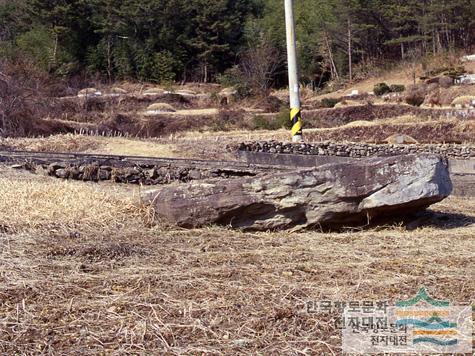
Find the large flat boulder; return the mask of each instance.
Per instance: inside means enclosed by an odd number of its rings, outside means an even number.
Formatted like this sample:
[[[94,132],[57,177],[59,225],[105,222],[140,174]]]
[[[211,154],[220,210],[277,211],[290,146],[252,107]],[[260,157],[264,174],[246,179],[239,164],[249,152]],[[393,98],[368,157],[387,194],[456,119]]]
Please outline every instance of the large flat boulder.
[[[377,217],[391,218],[397,215],[405,214],[426,208],[450,195],[452,188],[447,162],[438,156],[424,156],[408,155],[406,156],[357,160],[346,163],[326,164],[312,169],[267,173],[253,177],[203,181],[164,187],[146,194],[144,200],[152,204],[159,219],[182,227],[191,228],[212,224],[228,225],[234,228],[258,230],[272,230],[292,228],[335,227],[365,223]]]

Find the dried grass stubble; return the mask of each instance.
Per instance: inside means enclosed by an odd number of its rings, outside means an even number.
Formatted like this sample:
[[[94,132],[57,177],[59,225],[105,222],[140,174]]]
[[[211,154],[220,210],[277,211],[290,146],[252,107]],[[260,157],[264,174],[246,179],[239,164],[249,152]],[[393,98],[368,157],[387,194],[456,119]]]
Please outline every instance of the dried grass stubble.
[[[157,225],[144,226],[144,210],[124,187],[106,186],[60,181],[45,177],[32,181],[21,176],[13,184],[5,177],[0,177],[0,190],[9,208],[0,209],[1,221],[10,221],[11,233],[2,235],[0,305],[3,324],[0,340],[0,351],[7,353],[50,352],[55,353],[150,353],[186,354],[206,353],[213,354],[260,353],[273,354],[292,353],[339,354],[341,342],[335,313],[313,314],[304,311],[307,300],[382,300],[412,296],[421,285],[426,285],[434,296],[455,301],[468,301],[475,295],[474,282],[467,273],[474,251],[475,227],[458,225],[452,228],[422,227],[410,232],[399,227],[335,234],[307,233],[242,233],[221,228],[185,230]],[[473,218],[473,201],[452,198],[434,208],[442,213],[464,214],[469,219]]]

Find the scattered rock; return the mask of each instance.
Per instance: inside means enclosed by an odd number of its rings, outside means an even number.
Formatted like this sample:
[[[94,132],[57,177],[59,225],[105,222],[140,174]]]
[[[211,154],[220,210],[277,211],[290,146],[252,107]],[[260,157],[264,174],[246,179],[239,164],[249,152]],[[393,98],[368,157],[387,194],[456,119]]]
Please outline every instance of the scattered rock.
[[[47,169],[48,173],[55,172],[57,170],[61,169],[65,169],[66,167],[67,166],[63,163],[59,162],[55,162],[48,165]]]
[[[260,230],[277,230],[297,227],[306,228],[318,226],[331,227],[367,223],[369,219],[381,216],[390,217],[423,209],[446,198],[451,192],[452,188],[447,164],[441,157],[408,155],[399,157],[377,158],[354,161],[344,164],[327,164],[314,169],[282,173],[270,173],[254,177],[238,178],[229,181],[215,180],[197,182],[159,189],[144,196],[144,202],[153,203],[158,219],[187,228],[193,228],[213,224],[219,224],[241,229]]]
[[[97,175],[97,179],[100,181],[109,180],[111,177],[111,171],[104,169],[102,169],[100,168]]]

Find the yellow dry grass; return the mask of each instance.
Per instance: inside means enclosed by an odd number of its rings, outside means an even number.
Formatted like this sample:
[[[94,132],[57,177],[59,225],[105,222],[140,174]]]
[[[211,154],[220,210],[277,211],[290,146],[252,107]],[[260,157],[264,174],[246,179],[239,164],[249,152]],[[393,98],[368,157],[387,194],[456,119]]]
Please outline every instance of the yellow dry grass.
[[[418,117],[411,115],[406,115],[388,119],[380,119],[371,121],[361,120],[357,120],[341,126],[327,129],[322,130],[337,130],[344,128],[358,127],[373,126],[388,124],[388,121],[391,125],[406,124],[418,124],[418,123],[430,121],[431,119],[427,117]],[[313,129],[316,130],[321,130],[323,129]]]
[[[345,96],[350,95],[352,91],[357,90],[361,94],[367,93],[373,91],[376,84],[384,82],[390,84],[398,84],[407,86],[413,84],[413,80],[411,75],[406,68],[397,68],[392,70],[384,72],[384,73],[378,76],[367,79],[353,84],[344,89],[339,90],[335,92],[318,95],[315,98],[319,100],[326,98],[331,98]]]
[[[193,91],[195,90],[187,89],[180,89],[176,91],[176,94],[180,95],[189,96],[193,96],[197,95],[197,92]]]
[[[197,109],[179,110],[174,113],[171,113],[171,116],[203,116],[218,115],[219,111],[219,109],[215,108],[206,108],[204,109]]]
[[[244,233],[216,227],[205,229],[187,230],[146,225],[148,213],[137,202],[130,187],[65,182],[0,168],[0,194],[5,200],[0,212],[1,243],[0,286],[2,325],[0,349],[3,354],[208,354],[341,354],[341,334],[336,325],[337,313],[310,314],[305,311],[306,301],[395,301],[413,296],[424,285],[434,298],[469,303],[475,296],[473,257],[475,253],[475,199],[452,198],[434,207],[435,214],[421,220],[415,230],[409,231],[398,225],[328,234],[317,231],[298,233]]]
[[[156,157],[177,157],[181,156],[174,145],[160,143],[156,141],[140,140],[136,140],[124,138],[110,138],[102,141],[102,144],[94,149],[85,151],[88,153],[107,154],[120,155],[139,156]]]
[[[168,112],[164,111],[162,112],[154,110],[148,109],[149,111],[142,112],[144,116],[157,116],[174,118],[174,117],[197,118],[204,117],[215,116],[219,114],[219,109],[215,108],[206,108],[204,109],[191,109],[179,110],[172,112]]]
[[[118,94],[126,94],[128,93],[127,90],[124,89],[120,87],[112,87],[110,90],[111,93]]]
[[[46,231],[53,233],[80,230],[90,231],[105,230],[119,230],[123,228],[138,216],[139,209],[137,207],[138,198],[128,194],[124,196],[114,195],[114,186],[107,187],[110,192],[98,185],[64,181],[45,178],[30,177],[23,174],[4,170],[0,176],[0,196],[2,196],[2,203],[0,207],[0,219],[4,228],[11,232]]]
[[[43,138],[14,138],[0,139],[0,144],[9,147],[10,149],[34,151],[45,152],[77,152],[101,154],[128,155],[133,156],[168,157],[176,157],[180,155],[174,145],[161,143],[156,140],[151,140],[116,137],[105,137],[65,134],[67,135],[56,135]]]
[[[142,93],[145,95],[152,95],[163,94],[165,92],[164,89],[156,87],[152,88],[150,88],[143,91]]]
[[[451,105],[453,106],[460,105],[465,106],[472,105],[472,103],[475,103],[475,96],[468,95],[464,95],[464,96],[457,97],[457,98],[453,100]]]
[[[0,144],[17,150],[22,150],[46,152],[83,152],[87,150],[93,150],[99,146],[101,141],[97,137],[80,135],[67,134],[65,135],[55,135],[42,138],[0,138]]]
[[[173,108],[173,106],[167,103],[154,103],[147,108],[148,111],[152,111],[169,112],[173,112],[177,111]]]
[[[471,62],[466,62],[463,64],[465,68],[466,71],[473,74],[474,72],[475,74],[475,61],[469,61]]]
[[[344,100],[340,102],[339,102],[335,105],[335,109],[336,108],[351,106],[362,106],[366,104],[363,102],[358,101],[354,100]]]
[[[94,88],[87,88],[80,90],[78,93],[78,95],[94,95],[97,91],[98,93],[98,89]]]

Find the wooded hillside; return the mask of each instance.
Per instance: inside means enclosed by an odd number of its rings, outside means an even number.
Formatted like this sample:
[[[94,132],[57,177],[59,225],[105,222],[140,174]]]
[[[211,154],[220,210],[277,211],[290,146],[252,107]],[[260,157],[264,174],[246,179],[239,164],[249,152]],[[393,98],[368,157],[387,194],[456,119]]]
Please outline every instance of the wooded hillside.
[[[177,81],[228,81],[239,74],[265,77],[264,85],[269,86],[282,80],[285,67],[285,40],[283,0],[37,0],[0,0],[0,56],[8,58],[31,58],[37,66],[57,75],[68,76],[80,73],[99,74],[105,79],[135,79],[160,82]],[[320,86],[329,79],[353,78],[355,73],[382,61],[395,60],[473,46],[475,41],[475,0],[296,0],[296,10],[302,81]]]

